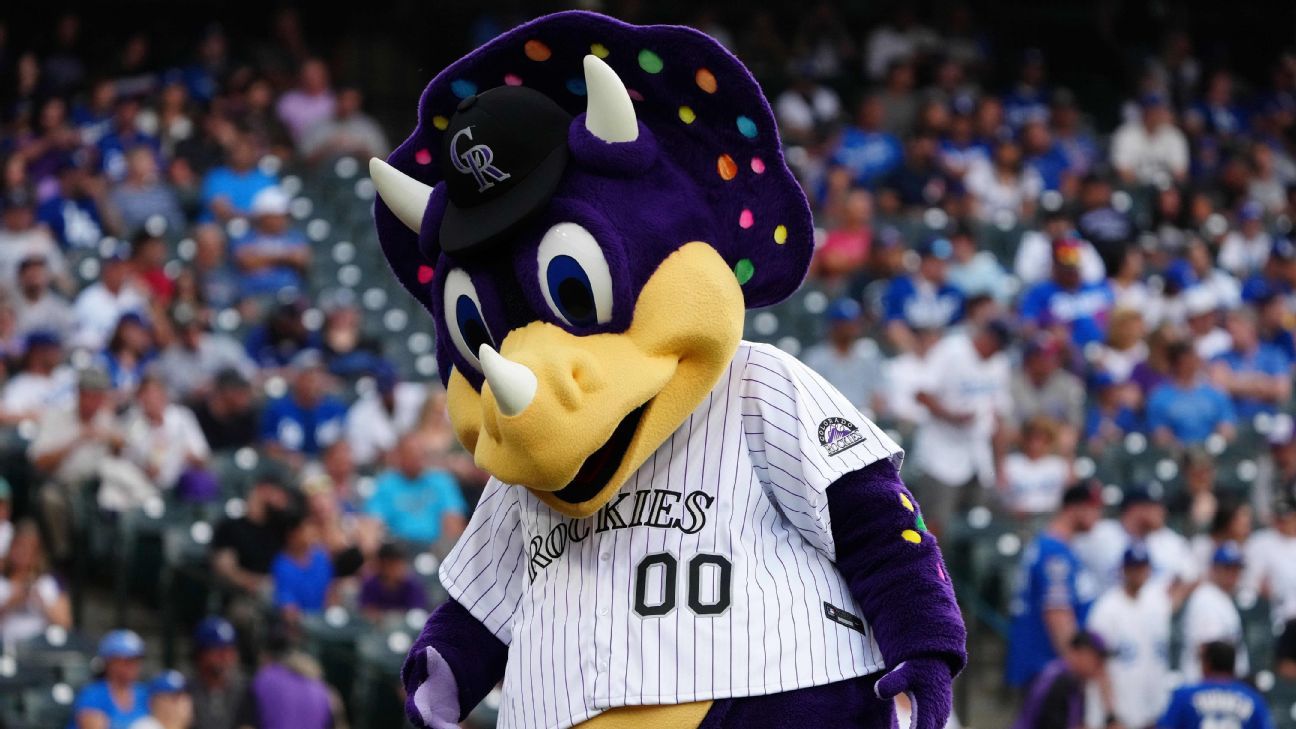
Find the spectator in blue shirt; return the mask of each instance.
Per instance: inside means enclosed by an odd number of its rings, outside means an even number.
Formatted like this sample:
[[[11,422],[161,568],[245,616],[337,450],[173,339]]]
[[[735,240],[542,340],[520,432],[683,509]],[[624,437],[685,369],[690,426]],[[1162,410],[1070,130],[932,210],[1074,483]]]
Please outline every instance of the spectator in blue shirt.
[[[256,194],[278,183],[275,177],[259,170],[257,166],[259,151],[252,137],[247,134],[239,134],[227,152],[227,165],[214,168],[207,173],[202,184],[201,197],[203,208],[201,219],[205,221],[215,219],[223,222],[233,217],[250,214]]]
[[[903,149],[898,138],[883,130],[884,109],[880,97],[870,95],[861,102],[857,115],[857,125],[847,127],[843,132],[839,148],[830,160],[830,166],[843,166],[852,173],[854,185],[871,188],[900,166],[903,159]]]
[[[328,551],[319,543],[316,529],[313,523],[296,514],[286,533],[283,550],[277,555],[271,567],[274,588],[273,597],[275,606],[290,620],[294,620],[304,613],[312,614],[321,612],[330,602],[330,590],[334,575],[334,569]]]
[[[244,297],[276,295],[284,291],[295,291],[303,288],[303,277],[309,267],[311,248],[303,232],[293,226],[289,214],[289,198],[278,186],[271,186],[258,192],[251,204],[252,227],[247,235],[232,242],[231,248],[234,260],[242,274],[241,293]]]
[[[1027,166],[1033,168],[1039,176],[1045,190],[1058,191],[1063,189],[1065,184],[1070,189],[1069,183],[1072,178],[1071,161],[1059,145],[1054,144],[1045,117],[1028,121],[1021,130],[1021,143]]]
[[[1083,565],[1068,543],[1072,538],[1093,528],[1102,515],[1102,503],[1097,484],[1083,483],[1069,487],[1064,493],[1060,510],[1023,554],[1016,583],[1017,589],[1010,606],[1012,621],[1010,629],[1006,678],[1009,685],[1023,687],[1028,686],[1046,666],[1064,652],[1083,624],[1094,597],[1092,580],[1083,575]]]
[[[1004,96],[1003,104],[1005,121],[1015,130],[1020,129],[1029,122],[1047,119],[1049,114],[1049,94],[1045,81],[1046,74],[1045,61],[1042,51],[1037,48],[1029,48],[1024,53],[1018,82]]]
[[[1133,409],[1129,407],[1125,389],[1131,385],[1124,383],[1117,383],[1110,373],[1099,371],[1090,376],[1089,391],[1095,395],[1087,410],[1084,437],[1085,444],[1093,454],[1101,454],[1106,449],[1123,442],[1125,435],[1139,430],[1139,421]]]
[[[1114,295],[1110,285],[1106,280],[1088,283],[1083,281],[1081,270],[1082,244],[1079,240],[1063,238],[1053,242],[1052,279],[1040,283],[1027,290],[1019,303],[1019,315],[1031,327],[1041,329],[1058,329],[1057,335],[1069,339],[1078,349],[1095,342],[1101,342],[1105,338],[1108,316],[1115,303]]]
[[[100,211],[104,201],[104,185],[71,159],[66,159],[58,173],[58,192],[44,201],[37,209],[37,219],[49,228],[62,248],[84,250],[96,246],[104,235],[104,221]]]
[[[1291,362],[1296,363],[1296,337],[1287,326],[1286,320],[1288,313],[1285,298],[1277,293],[1266,293],[1255,302],[1258,309],[1257,329],[1260,341],[1276,348]]]
[[[1207,643],[1202,646],[1200,658],[1202,667],[1203,681],[1175,689],[1165,715],[1157,722],[1157,729],[1273,729],[1274,723],[1264,699],[1254,688],[1237,679],[1234,673],[1236,650],[1230,643],[1220,641]]]
[[[965,298],[961,291],[947,282],[948,261],[954,251],[949,239],[937,238],[923,242],[918,248],[920,262],[917,270],[912,274],[894,278],[883,293],[882,304],[887,336],[893,346],[903,351],[912,351],[914,347],[914,329],[942,329],[960,320],[963,315]]]
[[[1229,313],[1226,326],[1233,343],[1231,349],[1215,358],[1210,367],[1211,380],[1219,388],[1231,396],[1238,417],[1248,420],[1259,413],[1274,413],[1290,400],[1292,363],[1282,351],[1273,345],[1260,342],[1257,330],[1256,316],[1252,309],[1238,308]]]
[[[402,437],[395,450],[395,468],[386,471],[378,476],[374,493],[363,506],[366,513],[382,521],[391,535],[397,539],[429,545],[442,540],[452,544],[466,527],[467,506],[456,481],[449,472],[431,467],[428,445],[420,435],[412,433]]]
[[[147,688],[139,680],[144,644],[139,635],[129,630],[114,630],[105,635],[99,644],[98,655],[104,666],[104,677],[82,688],[73,705],[73,715],[67,729],[83,729],[87,727],[98,727],[102,729],[127,729],[137,720],[149,715]]]
[[[340,400],[327,392],[327,377],[320,354],[314,350],[306,350],[293,359],[292,364],[298,372],[287,395],[271,400],[266,406],[261,423],[261,437],[268,451],[276,457],[294,466],[303,464],[306,457],[317,456],[325,447],[342,436],[347,406]]]
[[[137,147],[143,147],[153,155],[158,166],[161,167],[161,150],[159,141],[155,137],[141,133],[135,123],[141,105],[137,99],[127,98],[119,101],[114,111],[112,127],[98,142],[101,169],[110,181],[121,181],[127,174],[127,153]]]
[[[1201,444],[1211,435],[1218,434],[1230,440],[1235,432],[1236,415],[1232,402],[1226,393],[1201,378],[1201,361],[1191,344],[1186,342],[1175,342],[1167,347],[1166,355],[1170,379],[1152,390],[1148,397],[1146,408],[1147,429],[1158,444],[1164,446]]]

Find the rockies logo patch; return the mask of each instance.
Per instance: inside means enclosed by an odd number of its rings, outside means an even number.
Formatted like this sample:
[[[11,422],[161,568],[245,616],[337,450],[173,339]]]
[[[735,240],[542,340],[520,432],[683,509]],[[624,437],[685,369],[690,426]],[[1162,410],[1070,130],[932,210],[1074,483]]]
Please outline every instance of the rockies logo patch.
[[[829,455],[836,455],[864,441],[865,437],[859,431],[858,427],[843,418],[831,417],[820,422],[818,429],[818,437],[819,441]]]

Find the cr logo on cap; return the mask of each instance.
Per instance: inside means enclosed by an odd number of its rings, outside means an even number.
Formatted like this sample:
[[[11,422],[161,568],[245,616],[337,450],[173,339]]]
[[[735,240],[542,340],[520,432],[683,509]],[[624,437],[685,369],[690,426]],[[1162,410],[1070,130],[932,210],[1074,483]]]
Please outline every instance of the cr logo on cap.
[[[485,144],[476,144],[461,152],[459,146],[461,137],[472,141],[472,126],[467,126],[456,133],[452,138],[450,146],[452,165],[462,173],[471,173],[478,184],[479,193],[510,177],[509,173],[504,172],[493,164],[493,150]]]

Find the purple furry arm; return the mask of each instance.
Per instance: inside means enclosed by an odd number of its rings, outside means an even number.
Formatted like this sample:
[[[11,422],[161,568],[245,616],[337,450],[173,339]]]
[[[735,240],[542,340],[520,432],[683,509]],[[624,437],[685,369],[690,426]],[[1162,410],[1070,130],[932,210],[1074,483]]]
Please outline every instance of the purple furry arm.
[[[453,598],[437,608],[431,615],[411,650],[402,670],[403,683],[412,701],[418,688],[429,678],[429,667],[426,659],[427,647],[433,647],[453,674],[461,721],[503,677],[509,648]]]
[[[841,477],[826,489],[838,566],[870,626],[889,669],[916,658],[936,658],[948,664],[952,677],[966,665],[966,630],[935,538],[916,523],[918,514],[906,507],[905,500],[917,508],[917,503],[905,487],[895,467],[885,459]],[[900,535],[907,531],[920,535],[919,543],[912,543]]]

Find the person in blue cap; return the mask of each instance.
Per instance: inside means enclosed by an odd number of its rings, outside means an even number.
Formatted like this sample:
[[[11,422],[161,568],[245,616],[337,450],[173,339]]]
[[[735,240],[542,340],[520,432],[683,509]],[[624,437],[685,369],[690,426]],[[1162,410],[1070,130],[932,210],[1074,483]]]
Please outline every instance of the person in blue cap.
[[[194,707],[188,691],[188,684],[183,674],[175,670],[165,670],[147,683],[149,710],[148,714],[129,725],[129,729],[193,729]]]
[[[882,362],[878,346],[872,339],[862,338],[861,319],[862,307],[856,300],[843,297],[832,302],[825,312],[827,335],[825,341],[807,349],[803,361],[850,399],[852,403],[866,413],[874,411],[882,390]]]
[[[149,691],[139,679],[142,658],[145,651],[144,642],[137,633],[120,628],[107,633],[99,643],[97,657],[103,664],[103,678],[85,686],[76,697],[73,707],[73,717],[66,729],[129,729],[134,722],[149,715]]]
[[[947,281],[948,262],[954,251],[949,239],[939,237],[923,241],[917,248],[920,261],[914,273],[895,277],[886,288],[882,300],[887,338],[893,346],[902,351],[911,351],[914,347],[914,329],[942,329],[961,320],[964,308],[964,295]]]
[[[209,616],[199,623],[193,635],[194,657],[194,672],[189,685],[189,691],[193,704],[193,729],[234,729],[237,708],[246,690],[246,680],[239,669],[236,629],[229,621],[219,616]]]
[[[1111,649],[1111,657],[1108,663],[1109,711],[1128,729],[1144,729],[1153,725],[1167,704],[1170,668],[1168,660],[1172,606],[1169,594],[1164,585],[1149,584],[1152,574],[1150,550],[1141,542],[1134,542],[1127,547],[1122,557],[1121,583],[1104,592],[1095,603],[1087,619],[1086,629],[1102,638]]]
[[[1274,723],[1263,697],[1253,688],[1237,678],[1234,669],[1237,659],[1235,646],[1223,641],[1214,641],[1202,645],[1200,653],[1201,681],[1181,687],[1174,692],[1169,707],[1156,725],[1157,729],[1273,729]]]
[[[1186,601],[1182,614],[1183,642],[1179,668],[1189,682],[1202,679],[1199,659],[1206,644],[1219,641],[1232,645],[1236,650],[1236,661],[1234,675],[1246,675],[1249,671],[1249,660],[1244,639],[1243,624],[1234,598],[1244,566],[1243,550],[1236,542],[1226,541],[1216,548],[1207,578],[1196,587]]]

